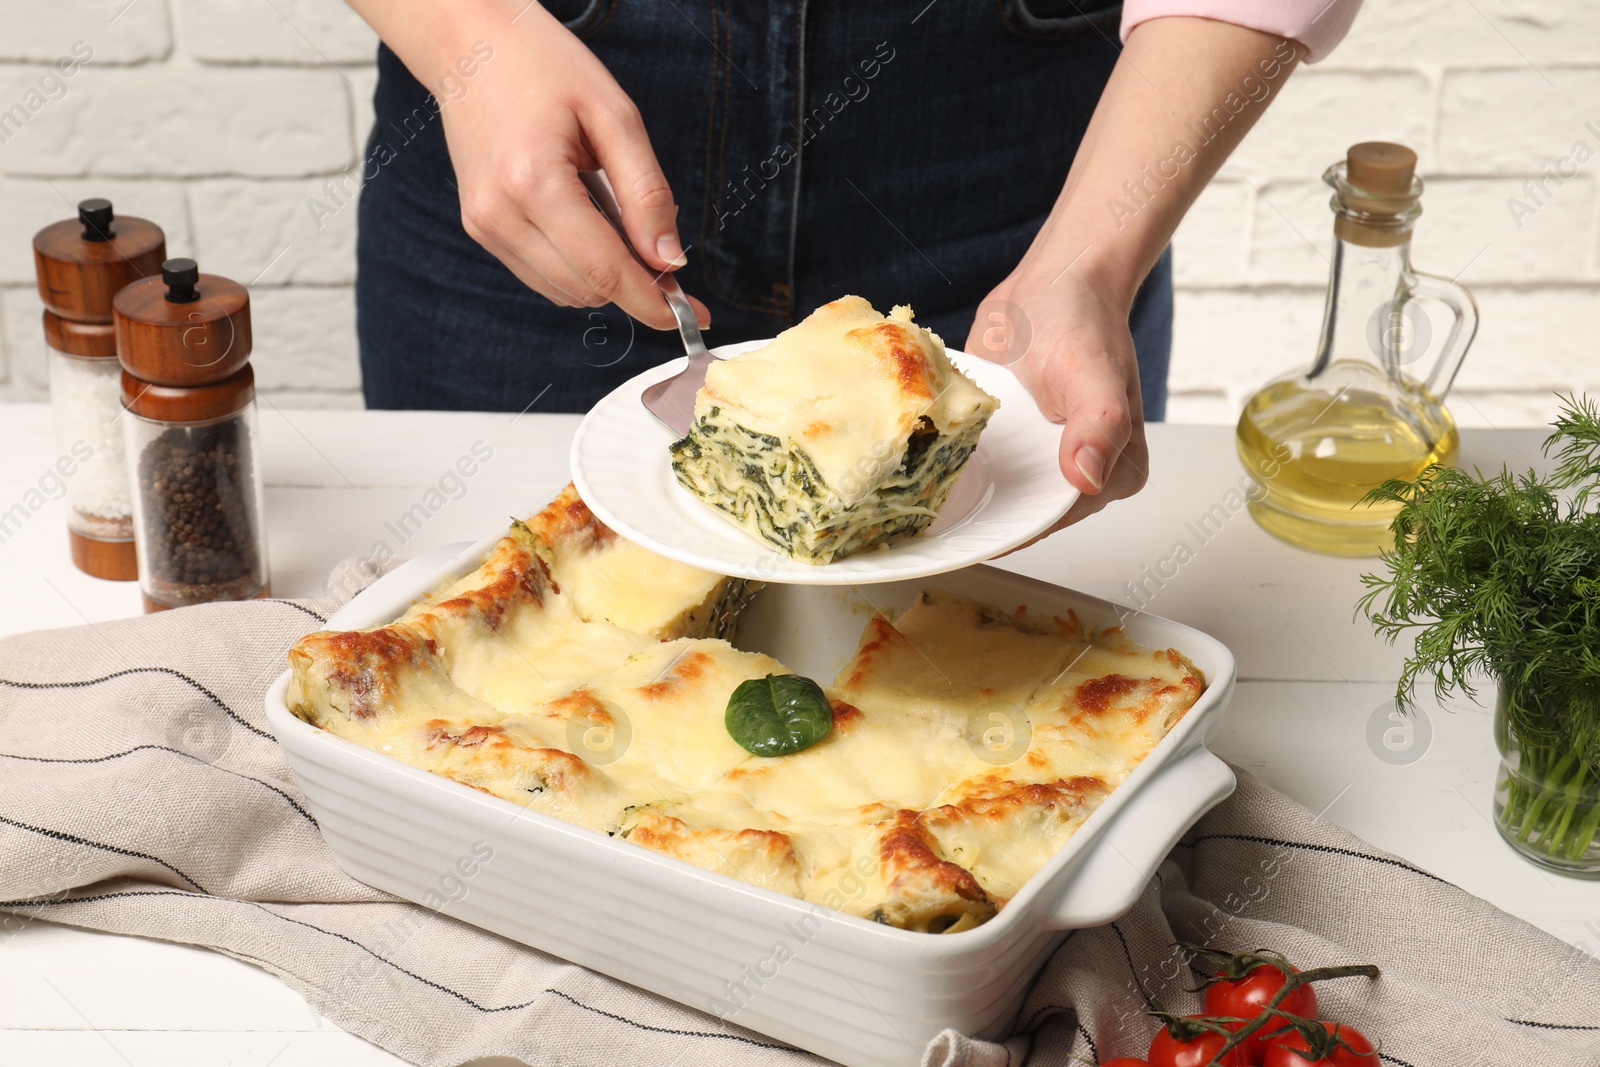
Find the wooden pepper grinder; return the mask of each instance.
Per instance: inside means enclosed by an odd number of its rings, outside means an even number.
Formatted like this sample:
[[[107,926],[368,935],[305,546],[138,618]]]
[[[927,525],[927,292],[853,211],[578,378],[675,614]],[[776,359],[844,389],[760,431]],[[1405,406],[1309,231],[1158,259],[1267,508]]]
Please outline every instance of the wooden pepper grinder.
[[[139,280],[114,298],[116,349],[121,365],[121,401],[127,412],[125,439],[131,477],[141,583],[146,612],[207,602],[241,600],[270,595],[261,474],[254,451],[257,437],[252,370],[248,362],[252,347],[248,293],[244,287],[224,277],[200,273],[193,260],[180,258],[162,263],[160,276]]]
[[[132,580],[138,576],[132,507],[120,415],[120,375],[112,323],[114,295],[132,281],[158,273],[165,254],[164,234],[153,222],[133,217],[115,217],[110,200],[90,199],[78,204],[78,217],[46,225],[33,239],[37,286],[44,305],[43,324],[47,346],[53,418],[59,454],[54,470],[65,485],[69,542],[74,564],[83,572],[103,579]]]

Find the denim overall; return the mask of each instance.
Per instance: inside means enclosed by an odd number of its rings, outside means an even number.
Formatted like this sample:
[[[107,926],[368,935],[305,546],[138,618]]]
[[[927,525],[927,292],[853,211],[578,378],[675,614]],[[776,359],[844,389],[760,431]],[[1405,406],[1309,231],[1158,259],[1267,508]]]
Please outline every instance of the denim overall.
[[[1051,208],[1118,53],[1119,6],[1095,0],[918,0],[903,4],[826,0],[550,0],[544,4],[596,53],[641,111],[651,142],[680,206],[679,229],[690,263],[676,275],[713,312],[708,345],[772,336],[831,299],[851,292],[883,310],[905,302],[952,347],[963,346],[978,303],[1017,264]],[[559,309],[536,294],[465,234],[437,101],[386,47],[379,47],[376,121],[367,148],[359,210],[357,309],[365,397],[369,407],[579,412],[629,377],[683,353],[678,338],[635,323],[618,309]],[[1147,419],[1163,415],[1171,328],[1171,255],[1165,253],[1135,300],[1132,323]]]

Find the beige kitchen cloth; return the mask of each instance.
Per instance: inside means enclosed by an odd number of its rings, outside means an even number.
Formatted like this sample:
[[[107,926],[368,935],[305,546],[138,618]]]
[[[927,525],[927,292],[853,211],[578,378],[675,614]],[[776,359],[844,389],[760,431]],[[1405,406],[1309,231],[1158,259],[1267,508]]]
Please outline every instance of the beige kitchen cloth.
[[[417,1064],[446,1067],[479,1057],[509,1056],[537,1065],[818,1064],[818,1058],[352,881],[336,865],[263,717],[262,696],[297,636],[320,627],[331,604],[266,601],[193,608],[140,619],[13,637],[0,642],[0,935],[35,919],[211,947],[276,973],[335,1023]],[[1172,946],[1179,939],[1238,949],[1276,948],[1304,966],[1376,962],[1384,977],[1327,983],[1318,990],[1323,1009],[1379,1040],[1388,1064],[1577,1067],[1600,1065],[1600,962],[1424,872],[1335,828],[1241,772],[1238,792],[1203,819],[1174,851],[1132,911],[1116,923],[1073,933],[1040,974],[1004,1044],[945,1034],[926,1050],[907,1049],[907,1061],[966,1067],[1064,1066],[1143,1052],[1156,1026],[1141,1014],[1140,985],[1176,1010],[1196,1010],[1195,977]]]

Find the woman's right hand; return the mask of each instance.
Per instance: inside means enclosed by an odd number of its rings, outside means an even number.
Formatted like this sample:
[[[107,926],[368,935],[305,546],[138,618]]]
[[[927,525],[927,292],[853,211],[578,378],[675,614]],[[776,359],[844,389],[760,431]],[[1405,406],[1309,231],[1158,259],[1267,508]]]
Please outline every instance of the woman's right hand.
[[[653,278],[686,262],[676,227],[677,206],[635,105],[595,55],[539,3],[531,3],[512,19],[503,5],[485,12],[482,5],[355,0],[354,5],[440,102],[444,129],[457,181],[464,229],[527,285],[560,306],[592,307],[614,302],[634,318],[657,329],[674,329],[675,321]],[[603,168],[616,192],[630,241],[650,270],[640,265],[589,199],[578,172]],[[464,78],[456,67],[463,56],[473,60],[473,76]],[[690,298],[702,325],[710,321],[706,306]]]

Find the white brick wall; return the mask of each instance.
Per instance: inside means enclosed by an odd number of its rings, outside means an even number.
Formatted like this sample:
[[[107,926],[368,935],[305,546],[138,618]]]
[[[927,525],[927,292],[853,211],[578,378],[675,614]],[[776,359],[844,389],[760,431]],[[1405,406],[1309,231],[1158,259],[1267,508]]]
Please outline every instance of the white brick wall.
[[[370,122],[375,37],[340,0],[50,0],[50,4],[0,4],[0,113],[18,101],[80,40],[93,49],[93,57],[7,141],[0,143],[0,399],[42,399],[45,395],[43,347],[30,246],[31,235],[44,223],[71,215],[78,200],[95,194],[112,198],[119,213],[149,217],[164,227],[172,255],[194,255],[205,270],[251,283],[256,342],[253,362],[268,402],[299,406],[360,406],[353,303],[355,211],[340,211],[316,227],[305,204],[327,178],[355,165]]]
[[[1600,315],[1600,154],[1517,224],[1506,203],[1583,141],[1600,153],[1600,4],[1552,0],[1368,0],[1351,36],[1329,60],[1296,76],[1185,222],[1177,240],[1178,317],[1171,418],[1231,423],[1245,396],[1264,380],[1309,361],[1321,308],[1331,221],[1319,173],[1354,140],[1396,138],[1417,148],[1429,186],[1414,250],[1419,269],[1460,277],[1479,295],[1484,327],[1458,382],[1454,411],[1463,424],[1524,424],[1549,417],[1554,387],[1600,390],[1600,364],[1592,338]],[[174,254],[194,254],[207,269],[252,282],[257,322],[257,370],[264,391],[283,404],[333,406],[359,403],[352,306],[354,211],[342,211],[316,229],[304,204],[322,182],[355,162],[370,121],[373,36],[338,0],[51,0],[50,4],[6,3],[0,11],[0,112],[23,100],[55,62],[83,40],[94,57],[0,149],[0,398],[41,398],[45,384],[28,238],[86,195],[109,195],[121,211],[159,220]]]

